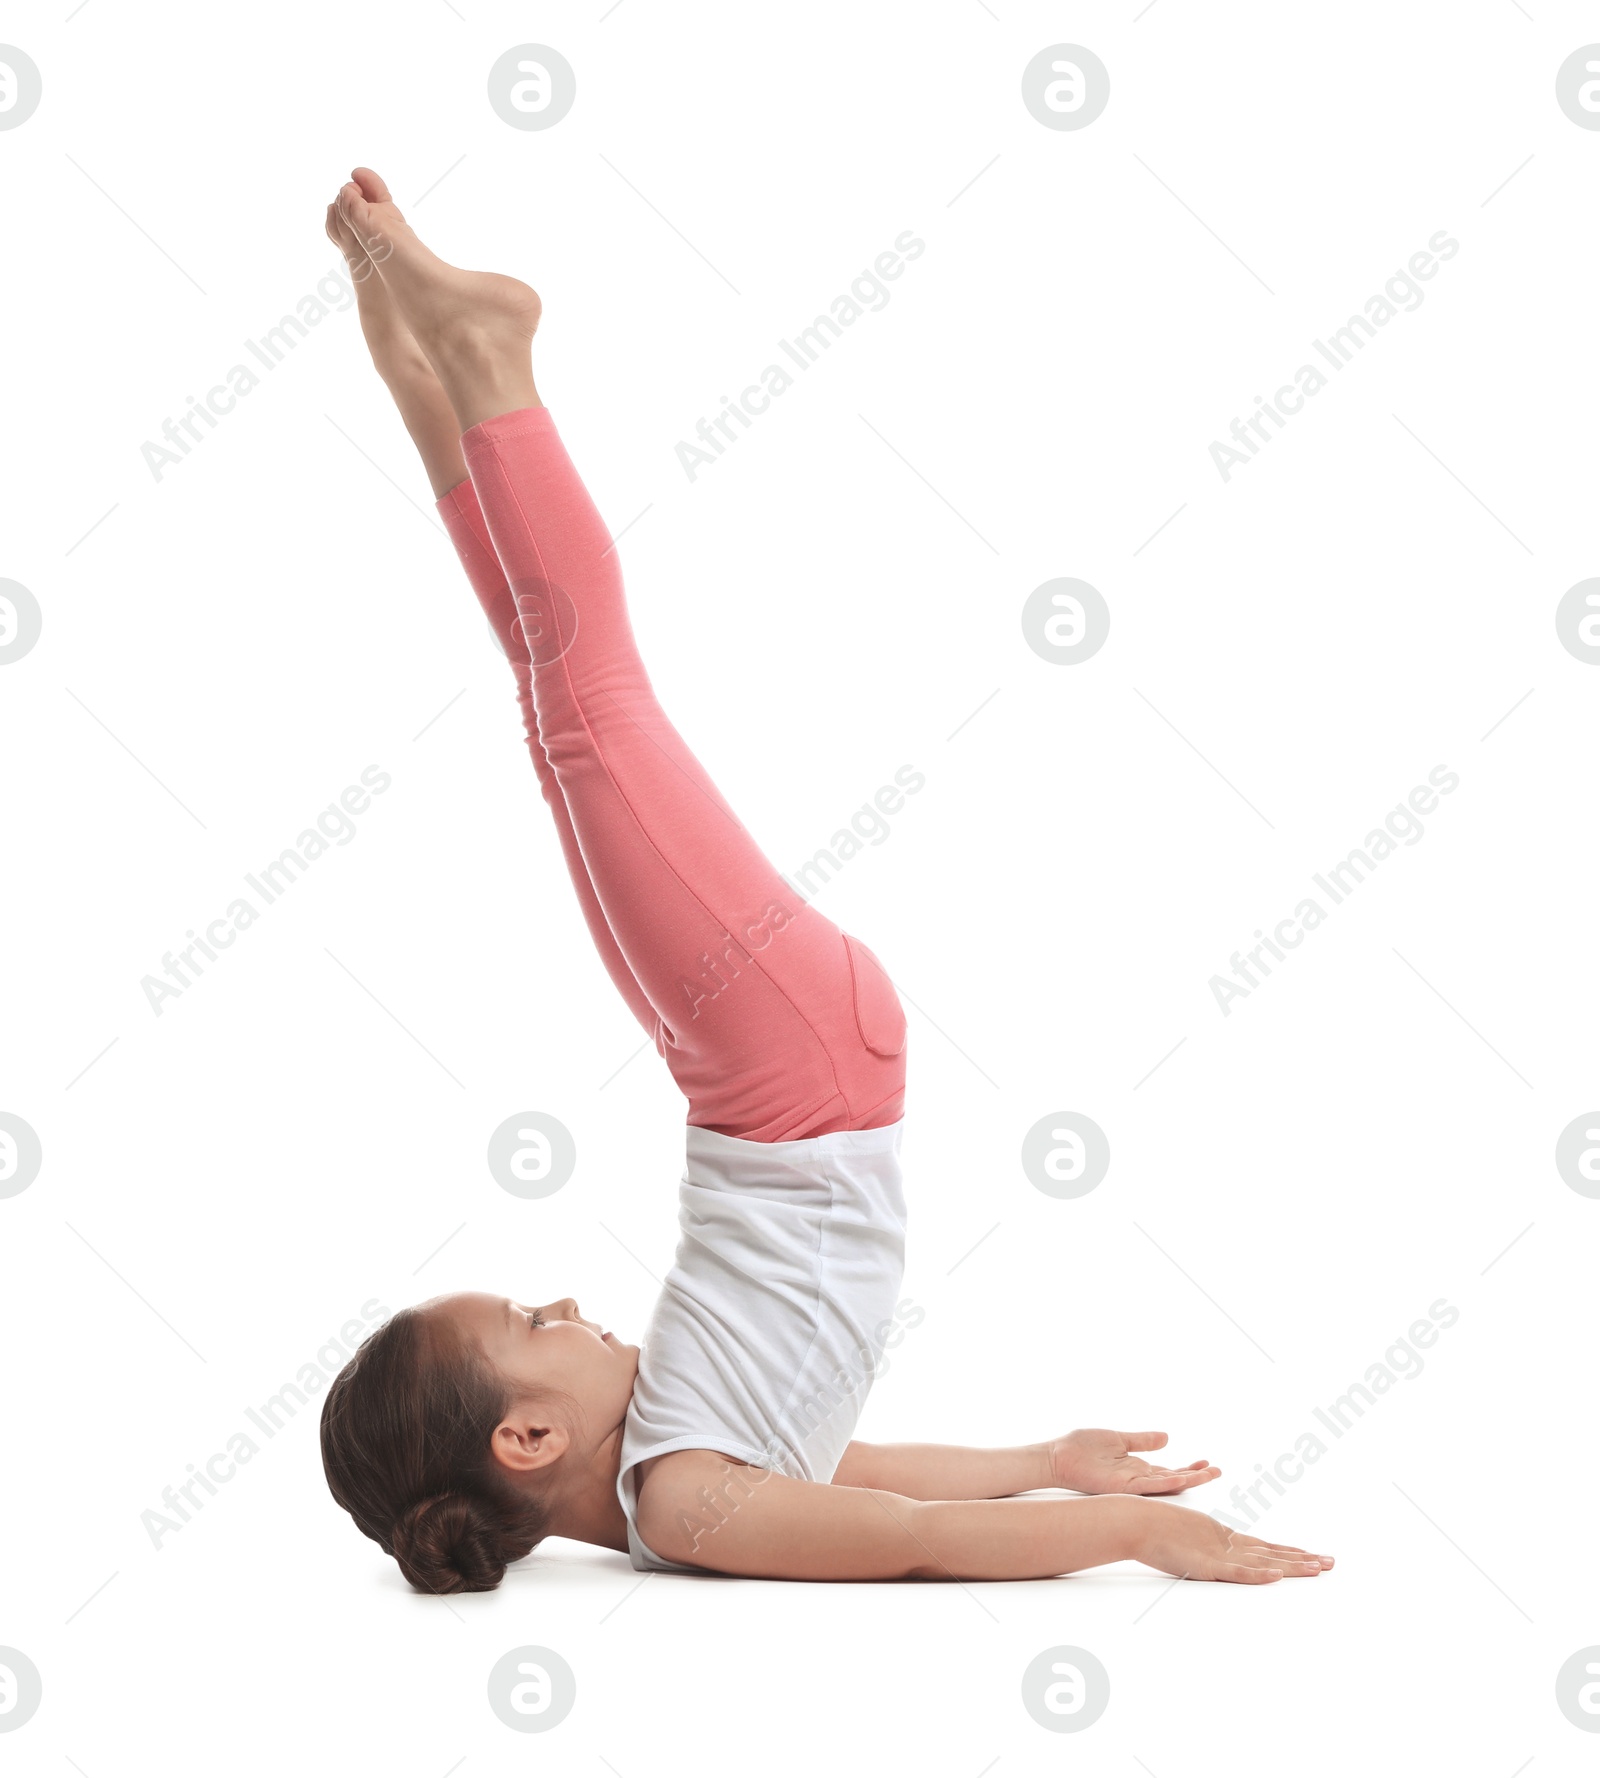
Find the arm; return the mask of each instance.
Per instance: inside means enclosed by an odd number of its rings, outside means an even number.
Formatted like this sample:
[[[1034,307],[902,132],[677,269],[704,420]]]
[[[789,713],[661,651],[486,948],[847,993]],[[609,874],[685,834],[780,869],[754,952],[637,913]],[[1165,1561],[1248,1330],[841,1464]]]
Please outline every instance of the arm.
[[[1045,1445],[984,1448],[914,1443],[876,1445],[857,1442],[849,1444],[831,1480],[835,1486],[887,1490],[915,1500],[988,1500],[1059,1486],[1052,1476]]]
[[[1091,1428],[1031,1446],[986,1449],[925,1444],[872,1445],[854,1442],[848,1447],[832,1479],[835,1485],[887,1489],[917,1500],[986,1500],[1045,1488],[1065,1488],[1092,1494],[1127,1493],[1142,1494],[1175,1493],[1215,1478],[1221,1471],[1200,1459],[1179,1470],[1151,1465],[1132,1453],[1162,1448],[1168,1441],[1164,1432],[1123,1433]]]
[[[1022,1579],[1055,1576],[1119,1560],[1136,1559],[1169,1573],[1200,1579],[1271,1581],[1287,1573],[1318,1574],[1332,1559],[1253,1539],[1185,1509],[1139,1499],[919,1501],[885,1490],[801,1482],[702,1450],[659,1458],[640,1491],[639,1530],[648,1546],[665,1559],[726,1574],[793,1580]]]

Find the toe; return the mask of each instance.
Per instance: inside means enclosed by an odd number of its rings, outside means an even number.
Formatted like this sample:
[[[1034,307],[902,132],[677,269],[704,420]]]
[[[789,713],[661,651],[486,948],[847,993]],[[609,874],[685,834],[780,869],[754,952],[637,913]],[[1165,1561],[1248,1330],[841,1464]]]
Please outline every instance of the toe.
[[[341,187],[335,205],[338,214],[344,222],[354,230],[363,231],[371,227],[371,218],[368,203],[358,184],[351,180]]]
[[[349,232],[356,250],[375,263],[392,250],[381,225],[379,216],[354,182],[349,182],[341,188],[335,205],[338,218]]]
[[[353,170],[352,178],[369,202],[392,202],[392,195],[382,178],[372,168],[358,167]]]
[[[341,212],[338,198],[327,206],[327,234],[348,258],[361,252],[359,243],[353,231]]]
[[[355,232],[340,212],[337,201],[328,206],[328,236],[340,250],[353,282],[360,284],[370,277],[374,270],[370,256]]]

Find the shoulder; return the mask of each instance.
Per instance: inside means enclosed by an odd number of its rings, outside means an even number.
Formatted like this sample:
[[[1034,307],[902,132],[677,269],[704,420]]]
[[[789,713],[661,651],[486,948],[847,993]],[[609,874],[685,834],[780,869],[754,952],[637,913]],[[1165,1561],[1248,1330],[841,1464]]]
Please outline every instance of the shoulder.
[[[720,1452],[698,1448],[667,1453],[643,1464],[637,1486],[636,1520],[640,1536],[652,1551],[667,1561],[706,1566],[705,1540],[726,1522],[774,1472],[732,1458]]]

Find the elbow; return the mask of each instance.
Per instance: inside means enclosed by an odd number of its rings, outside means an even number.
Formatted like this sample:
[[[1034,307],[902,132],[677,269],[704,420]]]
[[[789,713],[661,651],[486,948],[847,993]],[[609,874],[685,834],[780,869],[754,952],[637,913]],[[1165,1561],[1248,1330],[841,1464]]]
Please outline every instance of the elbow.
[[[902,1572],[892,1578],[899,1580],[940,1581],[958,1580],[962,1578],[942,1564],[935,1561],[925,1561],[911,1564]]]
[[[959,1560],[951,1546],[950,1528],[940,1509],[949,1503],[915,1501],[902,1496],[890,1496],[894,1503],[892,1510],[902,1529],[904,1548],[903,1560],[891,1578],[902,1580],[946,1581],[963,1577],[958,1573]]]

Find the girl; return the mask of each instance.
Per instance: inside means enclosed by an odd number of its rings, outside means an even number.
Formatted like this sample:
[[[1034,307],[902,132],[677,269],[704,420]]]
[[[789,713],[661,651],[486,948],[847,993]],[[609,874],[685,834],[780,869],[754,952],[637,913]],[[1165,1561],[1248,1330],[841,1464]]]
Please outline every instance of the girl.
[[[426,466],[442,518],[516,674],[528,745],[591,933],[608,973],[688,1098],[687,1163],[680,1189],[680,1246],[641,1349],[583,1318],[572,1299],[536,1306],[469,1292],[401,1310],[367,1340],[330,1389],[321,1419],[324,1467],[333,1496],[423,1592],[487,1591],[547,1534],[627,1551],[635,1567],[807,1580],[1029,1578],[1131,1558],[1176,1576],[1257,1583],[1324,1572],[1332,1559],[1233,1532],[1204,1515],[1139,1496],[1180,1492],[1221,1473],[1201,1460],[1173,1471],[1134,1455],[1164,1446],[1165,1434],[1086,1431],[1011,1450],[862,1445],[849,1436],[896,1317],[905,1224],[899,1164],[907,1026],[893,986],[873,952],[800,900],[768,862],[660,710],[632,639],[615,550],[533,385],[530,347],[541,303],[521,282],[447,266],[419,243],[375,173],[358,168],[328,211],[327,230],[351,265],[365,338]],[[1102,1498],[1013,1498],[1046,1488]]]

